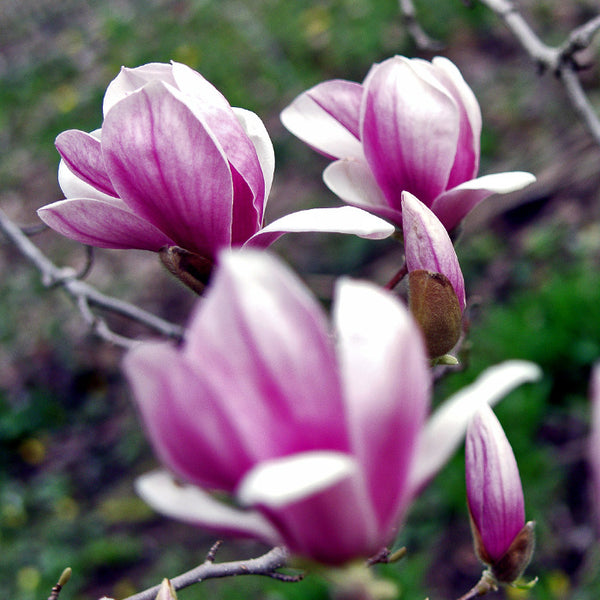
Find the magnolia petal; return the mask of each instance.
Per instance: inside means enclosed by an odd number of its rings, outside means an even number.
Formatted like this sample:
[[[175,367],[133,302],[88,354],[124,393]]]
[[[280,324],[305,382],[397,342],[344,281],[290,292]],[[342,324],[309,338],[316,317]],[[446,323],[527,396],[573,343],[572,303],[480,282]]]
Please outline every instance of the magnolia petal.
[[[79,130],[68,130],[58,135],[55,142],[56,147],[69,169],[85,182],[101,192],[114,197],[117,195],[106,168],[100,140],[95,136]]]
[[[420,269],[445,275],[451,283],[458,298],[461,311],[466,307],[466,301],[464,279],[452,242],[445,228],[432,211],[409,192],[402,192],[402,213],[405,254],[407,267],[409,272]]]
[[[181,63],[172,62],[173,75],[182,94],[181,99],[204,121],[221,145],[234,171],[242,178],[251,191],[250,205],[262,219],[265,197],[265,179],[254,144],[247,135],[227,100],[212,84],[196,71]]]
[[[72,172],[63,159],[59,161],[58,174],[58,183],[66,199],[75,198],[87,198],[111,202],[126,209],[126,206],[120,199],[102,192],[82,179]]]
[[[325,232],[349,234],[353,234],[364,238],[377,240],[386,238],[392,235],[395,230],[394,226],[380,218],[358,208],[350,206],[345,207],[308,209],[289,214],[274,221],[255,234],[246,244],[249,247],[265,248],[286,233],[299,232]]]
[[[125,205],[116,199],[105,200],[86,198],[73,198],[46,205],[38,210],[38,216],[50,227],[62,235],[79,242],[98,247],[118,249],[139,249],[157,251],[165,245],[173,245],[173,241],[161,231],[144,219],[133,213]]]
[[[122,67],[116,78],[111,81],[107,88],[103,101],[103,114],[105,117],[112,106],[131,93],[137,90],[150,81],[162,81],[176,87],[176,83],[172,73],[172,65],[165,63],[150,63],[134,68]]]
[[[291,133],[319,152],[330,158],[363,158],[363,152],[359,137],[358,124],[360,101],[363,89],[360,84],[342,80],[332,80],[317,85],[298,96],[290,105],[283,110],[280,117],[283,124]]]
[[[354,459],[347,454],[336,452],[326,452],[317,451],[296,454],[269,460],[259,463],[245,475],[236,493],[237,500],[244,506],[262,505],[273,508],[280,508],[321,492],[347,478],[356,475],[358,467]]]
[[[199,487],[179,484],[166,471],[153,471],[138,478],[135,483],[136,490],[142,499],[158,512],[172,518],[223,533],[260,539],[269,544],[280,544],[279,534],[268,521],[260,513],[250,510],[240,510],[219,501]]]
[[[481,128],[482,130],[482,118],[479,104],[472,90],[466,83],[459,70],[451,61],[444,57],[434,57],[432,63],[436,76],[454,97],[459,108],[461,116],[458,146],[454,164],[448,181],[447,188],[451,188],[463,182],[476,177],[479,167]]]
[[[254,113],[245,109],[234,107],[232,109],[236,117],[253,144],[258,157],[265,182],[265,206],[271,189],[274,174],[275,162],[275,156],[272,142],[264,124],[260,118]]]
[[[455,157],[460,129],[460,111],[454,98],[438,84],[434,84],[421,76],[410,61],[395,57],[385,61],[372,70],[368,78],[362,106],[361,123],[361,135],[366,159],[390,206],[400,211],[401,191],[408,190],[429,206],[437,196],[445,190]]]
[[[386,199],[374,178],[369,167],[364,161],[350,160],[340,160],[329,165],[323,172],[324,181],[331,191],[341,198],[345,202],[368,211],[390,221],[400,228],[402,224],[400,209],[390,207]]]
[[[149,437],[158,456],[170,469],[187,481],[206,488],[233,491],[242,475],[252,464],[252,458],[245,446],[244,433],[239,431],[238,422],[230,418],[226,387],[205,378],[194,362],[188,362],[179,349],[167,343],[144,343],[128,352],[124,361],[124,368],[131,386]]]
[[[355,460],[346,454],[320,452],[289,456],[258,465],[241,484],[239,496],[246,502],[258,506],[281,531],[286,546],[293,552],[307,556],[325,564],[340,564],[360,556],[370,556],[390,541],[391,531],[378,529],[374,520],[370,501],[365,492],[364,481]]]
[[[222,398],[223,409],[256,462],[282,455],[318,449],[347,452],[348,445],[346,429],[340,415],[344,412],[334,346],[324,311],[295,274],[274,258],[263,252],[245,250],[224,252],[219,255],[219,265],[210,292],[200,306],[190,325],[184,355],[206,381],[215,381]]]
[[[494,563],[502,557],[525,524],[525,509],[523,492],[517,464],[509,442],[498,420],[488,405],[484,403],[474,415],[468,426],[465,445],[465,464],[467,499],[470,513],[486,553]]]
[[[106,164],[119,195],[130,208],[163,231],[180,246],[202,255],[213,256],[217,248],[230,245],[233,195],[232,177],[227,159],[213,135],[188,107],[177,91],[161,82],[151,82],[115,104],[104,119],[102,144]]]
[[[416,448],[416,442],[429,407],[431,378],[421,334],[406,308],[392,294],[365,282],[342,280],[335,290],[334,319],[338,341],[338,351],[345,393],[348,425],[351,437],[352,453],[361,463],[368,482],[368,489],[381,528],[391,527],[406,504],[406,483]]]
[[[531,173],[516,171],[488,175],[467,181],[439,196],[433,203],[431,208],[448,230],[452,229],[480,202],[494,193],[504,194],[516,191],[526,187],[536,181],[535,176]]]
[[[482,404],[494,405],[515,388],[525,383],[539,380],[542,375],[541,369],[533,363],[520,360],[510,360],[486,369],[475,381],[450,397],[438,408],[428,420],[419,440],[416,460],[413,466],[409,484],[411,495],[415,496],[426,485],[448,460],[460,444],[464,436],[469,420]]]

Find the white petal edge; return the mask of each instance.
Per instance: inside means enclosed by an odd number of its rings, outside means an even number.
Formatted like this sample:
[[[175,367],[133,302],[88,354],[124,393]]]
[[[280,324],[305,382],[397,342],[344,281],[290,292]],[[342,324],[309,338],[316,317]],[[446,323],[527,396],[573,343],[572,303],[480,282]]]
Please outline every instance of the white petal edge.
[[[520,360],[510,360],[486,369],[475,381],[450,397],[435,411],[426,424],[419,441],[415,460],[409,480],[410,495],[415,496],[433,477],[450,457],[459,445],[464,437],[469,420],[482,404],[494,405],[515,388],[525,383],[540,380],[542,373],[540,367],[532,362]]]
[[[125,210],[129,210],[123,201],[118,198],[111,196],[100,191],[78,177],[72,172],[63,159],[59,161],[58,174],[58,183],[66,199],[77,198],[87,198],[99,200],[103,200],[107,202],[114,203]]]
[[[283,125],[294,135],[318,151],[332,158],[346,158],[363,156],[362,143],[338,121],[321,107],[305,92],[300,95],[288,106],[281,113],[280,118]]]
[[[262,505],[274,508],[280,508],[323,491],[347,478],[353,477],[358,472],[358,466],[353,457],[343,453],[323,451],[316,451],[296,454],[261,462],[246,474],[237,490],[236,497],[242,506]]]
[[[262,170],[265,181],[265,204],[269,195],[273,180],[275,165],[275,157],[273,145],[265,126],[261,119],[254,112],[241,108],[233,107],[232,109],[239,122],[255,147]]]
[[[527,172],[515,171],[485,175],[465,182],[448,191],[461,190],[487,190],[502,194],[516,191],[528,186],[536,181],[536,176]]]
[[[315,232],[353,234],[363,238],[376,240],[388,238],[395,232],[394,226],[384,220],[361,209],[351,206],[342,207],[309,209],[289,214],[274,221],[259,231],[245,243],[250,247],[266,247],[275,241],[285,233]]]
[[[189,485],[181,485],[175,482],[173,478],[167,471],[159,470],[144,474],[135,481],[135,489],[139,496],[156,511],[171,518],[216,530],[225,530],[260,539],[269,543],[277,544],[281,541],[276,531],[264,517],[256,511],[236,509],[217,500],[212,496],[198,487]]]
[[[332,192],[349,204],[371,211],[400,224],[400,210],[396,210],[389,205],[383,193],[379,187],[367,163],[361,160],[339,160],[329,165],[323,172],[323,180]]]

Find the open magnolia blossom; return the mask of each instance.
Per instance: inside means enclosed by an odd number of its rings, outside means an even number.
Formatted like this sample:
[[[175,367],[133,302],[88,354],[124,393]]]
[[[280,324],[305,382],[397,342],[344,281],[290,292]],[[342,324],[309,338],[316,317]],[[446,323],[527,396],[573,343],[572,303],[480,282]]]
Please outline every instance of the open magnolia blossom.
[[[593,367],[591,378],[590,387],[591,411],[591,431],[589,449],[589,462],[591,474],[592,487],[594,495],[594,504],[598,535],[600,536],[600,362]]]
[[[373,66],[362,84],[343,80],[330,80],[317,85],[298,96],[281,114],[282,122],[289,131],[321,153],[336,160],[323,171],[326,185],[345,202],[365,209],[401,226],[401,193],[408,190],[433,211],[448,230],[453,229],[474,206],[492,194],[516,191],[536,180],[529,172],[511,172],[477,177],[480,155],[481,112],[476,98],[453,63],[441,56],[429,61],[395,56]]]
[[[167,247],[178,247],[212,261],[220,248],[247,245],[266,247],[287,231],[332,231],[382,239],[392,234],[393,226],[362,211],[342,212],[337,209],[313,209],[291,214],[263,228],[264,212],[274,173],[274,154],[271,141],[261,120],[253,112],[231,107],[223,95],[198,73],[183,64],[173,64],[151,63],[132,69],[124,68],[108,87],[104,99],[102,128],[91,133],[75,130],[65,131],[57,137],[56,146],[62,158],[59,169],[59,182],[66,198],[41,208],[37,213],[44,222],[63,235],[89,245],[111,248],[134,248],[157,251]]]
[[[516,461],[509,442],[498,420],[489,406],[483,405],[473,417],[467,429],[465,448],[465,462],[467,498],[477,554],[482,561],[487,564],[498,581],[512,583],[520,576],[530,561],[534,545],[533,522],[526,523],[523,491]]]
[[[460,443],[470,416],[480,403],[493,398],[498,390],[487,387],[449,401],[441,418],[426,422],[430,399],[431,378],[421,336],[408,311],[394,295],[371,284],[344,279],[337,285],[331,326],[320,305],[294,274],[269,254],[247,250],[223,253],[208,292],[193,316],[182,348],[166,343],[143,343],[128,353],[123,364],[156,454],[169,470],[151,473],[138,480],[138,492],[151,506],[167,515],[224,533],[251,536],[271,544],[287,546],[292,552],[330,565],[373,554],[392,541],[410,501]],[[527,362],[507,365],[500,376],[502,391],[538,375],[537,368]],[[224,493],[230,501],[222,502],[212,492]]]

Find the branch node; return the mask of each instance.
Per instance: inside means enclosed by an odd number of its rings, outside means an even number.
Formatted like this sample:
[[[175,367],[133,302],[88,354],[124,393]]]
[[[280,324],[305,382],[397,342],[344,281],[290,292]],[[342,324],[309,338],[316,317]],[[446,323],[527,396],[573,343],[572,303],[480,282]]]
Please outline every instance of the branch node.
[[[205,561],[207,563],[214,563],[215,559],[216,559],[216,555],[221,546],[222,546],[223,542],[222,540],[217,540],[212,546],[206,556]]]

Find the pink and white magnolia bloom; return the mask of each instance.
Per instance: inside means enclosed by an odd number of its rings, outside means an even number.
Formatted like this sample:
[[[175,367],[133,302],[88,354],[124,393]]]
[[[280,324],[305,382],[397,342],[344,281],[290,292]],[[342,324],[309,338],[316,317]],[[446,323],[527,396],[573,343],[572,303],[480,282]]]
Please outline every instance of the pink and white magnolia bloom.
[[[525,526],[525,509],[523,492],[517,464],[510,444],[498,420],[489,406],[485,405],[473,416],[467,430],[465,448],[465,461],[467,500],[481,559],[487,564],[495,565],[502,559]]]
[[[166,515],[224,533],[251,536],[324,563],[337,564],[373,554],[392,539],[410,501],[457,446],[465,430],[467,419],[487,394],[458,398],[442,419],[434,420],[430,434],[425,422],[430,400],[431,379],[420,333],[406,309],[391,293],[364,282],[343,280],[337,285],[331,326],[317,301],[290,271],[268,254],[248,251],[222,253],[214,280],[194,315],[181,349],[167,343],[142,343],[125,357],[125,368],[151,441],[160,459],[183,484],[164,471],[151,473],[138,480],[138,491],[149,504]],[[529,367],[512,366],[502,379],[517,384],[530,377]],[[225,503],[210,494],[214,491],[225,492],[235,503]],[[417,459],[422,448],[429,450],[429,461]]]
[[[63,235],[89,245],[111,248],[134,248],[157,251],[166,246],[176,246],[212,260],[220,248],[247,245],[265,247],[287,231],[334,231],[376,238],[386,237],[394,231],[388,224],[362,212],[339,212],[334,209],[301,211],[263,227],[264,213],[274,171],[274,154],[271,141],[261,120],[252,112],[231,106],[218,90],[199,74],[185,65],[174,62],[170,64],[153,63],[132,69],[124,68],[108,87],[104,99],[102,128],[91,133],[75,130],[65,131],[57,137],[56,146],[62,158],[59,170],[59,182],[66,198],[41,208],[37,213],[44,222]]]
[[[401,197],[402,221],[406,265],[409,273],[415,270],[424,270],[434,273],[440,273],[449,279],[456,294],[461,312],[466,307],[466,299],[464,279],[453,244],[445,228],[433,212],[409,192],[403,192]]]
[[[345,202],[366,209],[401,227],[401,195],[403,191],[411,192],[432,210],[448,230],[453,229],[474,206],[493,193],[507,193],[524,187],[536,180],[532,174],[523,172],[507,172],[477,178],[480,154],[481,112],[475,96],[454,64],[446,58],[436,57],[432,62],[395,56],[373,66],[362,84],[344,80],[330,80],[317,85],[298,96],[281,114],[281,120],[288,130],[319,152],[336,160],[324,170],[324,179],[329,188]]]

